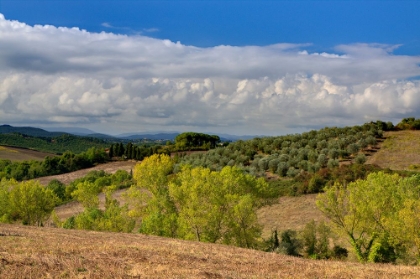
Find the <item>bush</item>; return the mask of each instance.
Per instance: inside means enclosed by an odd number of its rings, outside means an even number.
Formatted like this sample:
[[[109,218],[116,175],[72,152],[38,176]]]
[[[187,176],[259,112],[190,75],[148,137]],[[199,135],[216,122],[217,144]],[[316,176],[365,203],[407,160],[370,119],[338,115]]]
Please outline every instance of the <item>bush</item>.
[[[364,164],[366,161],[366,156],[363,154],[362,153],[358,154],[355,158],[355,163],[358,164]]]
[[[281,241],[279,245],[278,251],[281,253],[292,256],[300,256],[299,251],[303,245],[297,237],[297,232],[289,229],[281,233]]]
[[[331,256],[333,259],[337,259],[342,260],[348,257],[348,251],[347,249],[342,247],[338,245],[335,245],[332,250]]]

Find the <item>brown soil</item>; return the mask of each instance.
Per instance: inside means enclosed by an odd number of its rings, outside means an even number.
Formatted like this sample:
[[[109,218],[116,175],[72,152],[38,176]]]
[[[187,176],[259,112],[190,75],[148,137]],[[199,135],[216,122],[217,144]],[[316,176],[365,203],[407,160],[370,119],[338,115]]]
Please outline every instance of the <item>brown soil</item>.
[[[276,254],[221,245],[193,242],[135,234],[92,232],[51,228],[27,227],[1,224],[0,229],[0,278],[420,278],[420,267],[377,264],[361,264],[348,262],[313,260],[292,257]]]

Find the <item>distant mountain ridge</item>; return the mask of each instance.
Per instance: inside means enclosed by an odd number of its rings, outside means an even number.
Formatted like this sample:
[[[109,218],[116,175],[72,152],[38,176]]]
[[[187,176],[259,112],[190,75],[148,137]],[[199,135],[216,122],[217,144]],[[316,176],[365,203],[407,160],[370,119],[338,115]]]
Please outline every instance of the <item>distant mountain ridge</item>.
[[[36,137],[55,137],[60,136],[64,134],[68,134],[69,133],[61,132],[51,132],[44,130],[40,128],[30,127],[29,126],[25,127],[14,127],[6,124],[0,126],[0,134],[18,133]]]
[[[18,133],[36,137],[48,137],[50,138],[60,136],[64,134],[69,134],[78,136],[96,138],[110,141],[115,140],[117,141],[122,140],[140,140],[144,139],[155,140],[167,140],[174,141],[179,132],[167,132],[169,133],[162,132],[152,133],[154,132],[144,133],[139,132],[137,133],[125,133],[114,136],[93,131],[85,128],[71,127],[60,127],[48,128],[47,130],[39,128],[27,126],[25,127],[15,127],[6,124],[0,126],[0,134],[14,133]],[[249,135],[240,136],[225,134],[209,133],[217,135],[221,138],[222,141],[229,141],[246,140],[258,137]]]

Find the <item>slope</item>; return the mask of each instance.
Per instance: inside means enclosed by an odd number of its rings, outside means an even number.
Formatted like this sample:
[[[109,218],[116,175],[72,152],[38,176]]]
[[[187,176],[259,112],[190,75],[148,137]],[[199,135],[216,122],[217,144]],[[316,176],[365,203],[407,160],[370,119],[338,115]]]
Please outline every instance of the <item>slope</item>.
[[[186,241],[135,234],[122,234],[68,230],[52,228],[28,227],[0,225],[0,278],[164,278],[420,278],[420,267],[385,265],[361,264],[345,262],[308,260],[270,253],[227,246]]]

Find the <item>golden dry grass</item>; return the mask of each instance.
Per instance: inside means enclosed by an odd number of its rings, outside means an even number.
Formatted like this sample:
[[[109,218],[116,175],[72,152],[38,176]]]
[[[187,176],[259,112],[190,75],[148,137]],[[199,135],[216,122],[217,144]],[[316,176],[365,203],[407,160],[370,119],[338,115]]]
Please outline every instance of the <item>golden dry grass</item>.
[[[56,156],[53,154],[36,151],[28,149],[19,148],[3,146],[0,146],[0,159],[5,159],[13,161],[24,161],[24,160],[28,161],[33,160],[42,161],[47,156]]]
[[[318,221],[325,220],[325,218],[315,205],[315,202],[317,194],[312,194],[295,197],[287,197],[287,196],[279,198],[278,203],[260,208],[257,212],[258,217],[258,221],[263,227],[263,237],[266,238],[270,236],[272,230],[276,229],[279,231],[283,231],[288,229],[299,230],[303,229],[306,224],[312,220]]]
[[[420,267],[353,263],[334,261],[319,261],[290,257],[282,255],[221,245],[193,242],[135,234],[122,234],[69,230],[49,228],[26,227],[11,225],[0,225],[0,278],[420,278]]]
[[[416,166],[420,171],[420,131],[407,131],[387,132],[384,135],[386,139],[380,145],[380,150],[368,158],[367,163],[369,164],[376,164],[383,168],[389,168],[395,170],[415,170]]]

